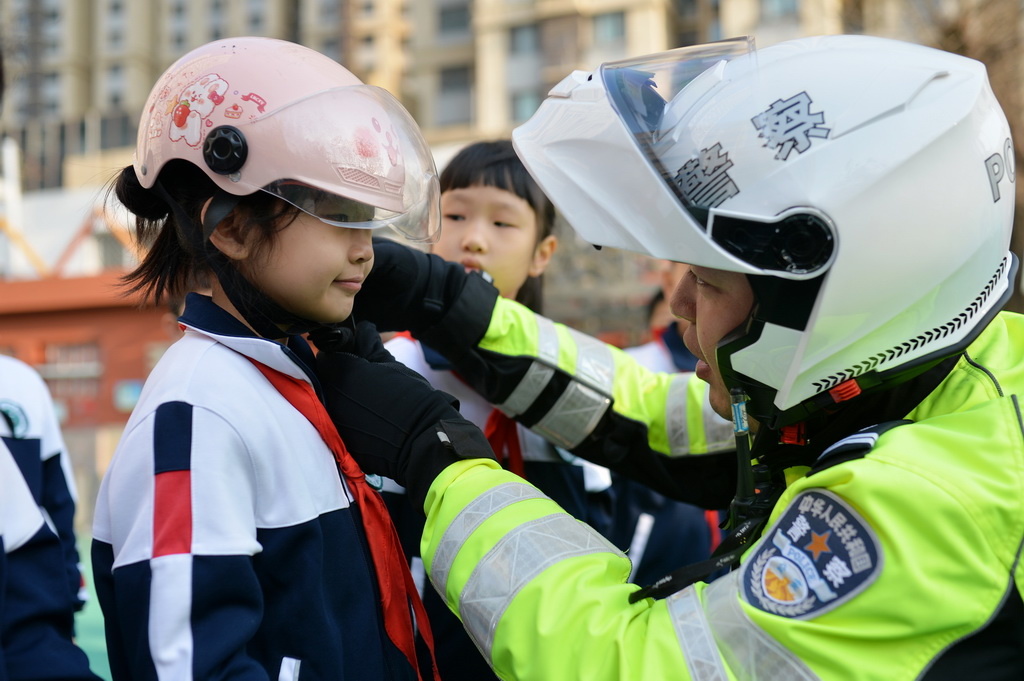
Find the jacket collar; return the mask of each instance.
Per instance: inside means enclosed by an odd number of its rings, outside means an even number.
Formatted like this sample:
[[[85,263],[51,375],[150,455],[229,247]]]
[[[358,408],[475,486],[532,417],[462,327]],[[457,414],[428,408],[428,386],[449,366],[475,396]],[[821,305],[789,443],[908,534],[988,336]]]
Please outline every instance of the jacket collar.
[[[238,353],[294,378],[310,383],[320,395],[320,386],[313,370],[316,360],[309,344],[301,335],[288,336],[286,343],[260,337],[228,312],[213,302],[210,297],[196,293],[188,293],[185,308],[177,322],[185,328],[213,339]]]

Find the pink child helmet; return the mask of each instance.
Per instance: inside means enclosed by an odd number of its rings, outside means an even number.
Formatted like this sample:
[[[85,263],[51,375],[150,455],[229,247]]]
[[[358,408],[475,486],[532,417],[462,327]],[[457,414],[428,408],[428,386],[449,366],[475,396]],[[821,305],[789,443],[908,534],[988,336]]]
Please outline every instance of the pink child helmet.
[[[411,240],[434,241],[439,227],[438,179],[431,152],[412,117],[392,95],[380,88],[366,85],[340,64],[311,49],[285,41],[260,37],[240,37],[211,42],[188,53],[167,69],[154,86],[145,105],[139,127],[134,167],[141,186],[152,189],[164,164],[173,159],[182,159],[203,170],[223,191],[238,197],[265,190],[328,223],[347,227],[373,229],[390,226]]]

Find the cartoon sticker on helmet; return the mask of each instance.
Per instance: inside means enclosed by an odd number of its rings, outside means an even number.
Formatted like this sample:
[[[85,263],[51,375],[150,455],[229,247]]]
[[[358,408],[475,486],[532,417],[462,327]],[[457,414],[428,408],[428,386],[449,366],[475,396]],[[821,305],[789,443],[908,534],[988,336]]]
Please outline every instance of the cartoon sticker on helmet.
[[[758,137],[765,139],[763,146],[776,150],[775,159],[785,161],[794,149],[801,154],[811,147],[811,138],[827,138],[831,128],[821,127],[824,120],[824,112],[810,112],[812,101],[805,91],[784,100],[777,100],[765,111],[750,119],[759,133]]]
[[[739,188],[728,174],[728,170],[734,165],[719,142],[711,147],[701,150],[697,158],[690,159],[678,171],[673,180],[687,200],[693,205],[708,208],[717,207],[726,200],[739,194]]]
[[[168,137],[172,142],[184,139],[187,144],[194,147],[201,144],[203,123],[212,113],[216,107],[224,101],[224,94],[228,89],[228,83],[214,72],[203,76],[185,87],[177,98],[171,112],[170,128]]]
[[[812,490],[796,497],[742,567],[741,581],[744,598],[758,609],[784,617],[806,618],[832,609],[861,592],[878,577],[882,560],[881,550],[873,531],[845,501],[825,490]]]

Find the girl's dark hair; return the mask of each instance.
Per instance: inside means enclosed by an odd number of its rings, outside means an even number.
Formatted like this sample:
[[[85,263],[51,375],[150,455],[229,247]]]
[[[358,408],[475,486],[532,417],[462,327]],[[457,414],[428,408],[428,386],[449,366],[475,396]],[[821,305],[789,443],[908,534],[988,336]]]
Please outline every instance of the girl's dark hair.
[[[156,189],[143,187],[139,182],[133,166],[126,166],[114,180],[112,190],[116,197],[135,217],[135,238],[145,254],[138,266],[121,279],[126,294],[141,294],[142,301],[158,304],[166,298],[179,299],[190,290],[207,282],[212,275],[209,258],[227,259],[208,240],[204,241],[201,235],[201,214],[203,205],[220,190],[205,173],[191,163],[175,159],[168,162],[161,171],[158,180],[168,195],[179,205],[187,219],[187,225]],[[276,232],[288,224],[286,217],[294,217],[298,210],[267,193],[258,191],[241,199],[232,213],[244,216],[246,230],[254,230],[253,246],[256,252],[271,245]]]
[[[511,140],[494,140],[474,143],[460,150],[450,161],[440,176],[440,192],[476,186],[489,186],[511,192],[527,202],[534,211],[537,225],[537,234],[535,245],[554,232],[555,210],[553,205],[528,172],[514,150]],[[516,300],[538,313],[542,312],[543,275],[536,277],[529,277],[517,293]]]

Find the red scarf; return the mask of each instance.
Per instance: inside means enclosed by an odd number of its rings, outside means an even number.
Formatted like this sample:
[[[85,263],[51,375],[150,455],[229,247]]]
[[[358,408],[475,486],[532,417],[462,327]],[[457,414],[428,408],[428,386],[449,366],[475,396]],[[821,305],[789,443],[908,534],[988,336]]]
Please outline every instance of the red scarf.
[[[484,433],[490,444],[492,449],[499,458],[503,458],[507,455],[508,462],[507,469],[514,473],[521,478],[525,478],[523,458],[516,422],[497,409],[493,409],[489,416],[484,429]]]
[[[417,591],[400,545],[398,536],[381,496],[368,485],[363,472],[347,450],[337,430],[311,385],[302,380],[296,379],[249,358],[285,399],[314,425],[332,452],[360,511],[381,595],[385,629],[390,639],[402,652],[422,681],[416,656],[414,626],[410,605],[415,613],[415,624],[430,653],[434,681],[439,681],[432,637],[426,613]]]

